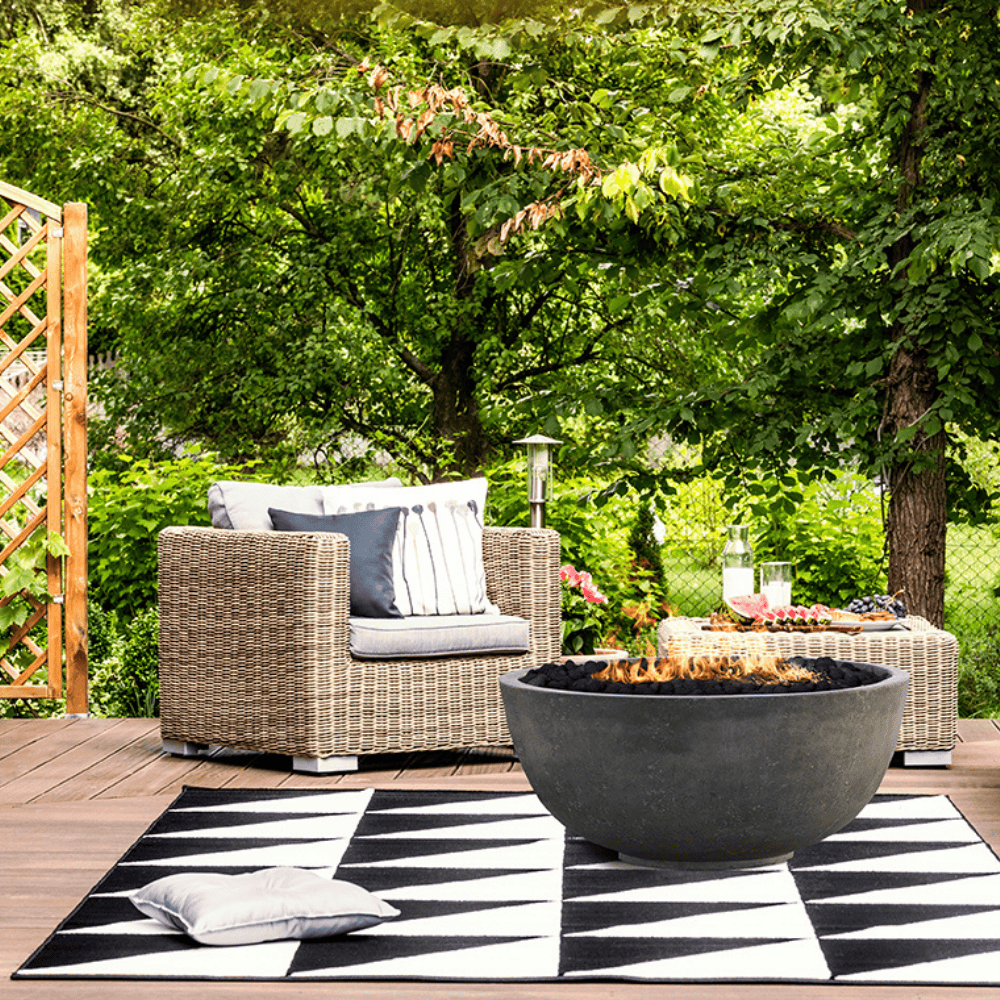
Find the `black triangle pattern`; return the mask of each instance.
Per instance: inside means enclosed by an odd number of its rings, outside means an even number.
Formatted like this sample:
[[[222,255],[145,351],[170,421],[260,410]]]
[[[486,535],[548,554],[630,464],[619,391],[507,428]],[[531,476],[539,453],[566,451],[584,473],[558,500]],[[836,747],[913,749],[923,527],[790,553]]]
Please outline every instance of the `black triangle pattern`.
[[[187,789],[16,974],[14,978],[527,981],[617,980],[656,982],[844,982],[973,985],[1000,985],[1000,862],[945,797],[880,796],[838,835],[796,852],[789,864],[755,869],[714,871],[635,867],[620,863],[613,852],[567,833],[530,793]],[[398,918],[341,937],[219,948],[205,947],[144,917],[130,904],[128,893],[168,874],[197,871],[237,874],[289,863],[360,885],[400,909]],[[330,819],[330,837],[317,836]]]

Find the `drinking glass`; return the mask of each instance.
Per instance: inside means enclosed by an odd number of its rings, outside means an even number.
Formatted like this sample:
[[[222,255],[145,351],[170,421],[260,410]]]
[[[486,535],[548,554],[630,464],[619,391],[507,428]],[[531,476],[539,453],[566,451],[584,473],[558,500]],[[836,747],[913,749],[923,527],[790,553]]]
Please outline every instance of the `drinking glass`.
[[[723,578],[723,599],[727,600],[733,597],[746,596],[754,593],[753,555],[748,536],[748,525],[732,525],[727,528],[727,541],[722,554]]]
[[[769,607],[773,608],[791,604],[792,572],[793,566],[792,562],[764,562],[760,566],[761,592],[767,597]]]

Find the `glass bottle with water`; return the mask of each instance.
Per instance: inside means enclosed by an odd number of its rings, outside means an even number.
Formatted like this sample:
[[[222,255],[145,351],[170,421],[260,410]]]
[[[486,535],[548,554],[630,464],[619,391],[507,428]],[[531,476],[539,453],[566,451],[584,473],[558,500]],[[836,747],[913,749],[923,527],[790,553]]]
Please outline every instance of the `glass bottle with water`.
[[[728,537],[722,554],[723,600],[754,594],[755,590],[752,549],[748,537],[748,525],[732,525],[727,527]]]

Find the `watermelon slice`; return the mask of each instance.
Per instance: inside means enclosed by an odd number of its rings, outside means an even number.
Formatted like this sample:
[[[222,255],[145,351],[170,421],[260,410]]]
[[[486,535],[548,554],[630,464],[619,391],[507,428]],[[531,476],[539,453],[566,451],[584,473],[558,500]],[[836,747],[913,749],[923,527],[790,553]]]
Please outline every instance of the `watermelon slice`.
[[[794,625],[805,625],[814,626],[828,624],[830,620],[830,612],[821,605],[815,605],[810,608],[800,606],[786,605],[771,610],[777,624]]]
[[[755,593],[755,594],[729,598],[725,602],[739,623],[749,624],[770,608],[767,597],[764,593]]]

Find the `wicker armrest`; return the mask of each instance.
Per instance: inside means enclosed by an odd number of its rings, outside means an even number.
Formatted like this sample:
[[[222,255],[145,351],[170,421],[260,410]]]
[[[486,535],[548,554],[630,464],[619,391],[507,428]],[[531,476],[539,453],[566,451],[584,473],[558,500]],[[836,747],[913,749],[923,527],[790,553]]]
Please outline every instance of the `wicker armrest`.
[[[326,533],[226,531],[212,528],[170,527],[159,535],[159,599],[161,620],[182,621],[188,634],[202,621],[207,633],[219,627],[249,626],[255,631],[261,621],[275,621],[285,635],[299,627],[297,622],[309,620],[326,631],[339,628],[346,638],[349,609],[349,543],[345,535]],[[280,637],[274,634],[266,639],[280,644]]]
[[[559,571],[560,543],[559,534],[555,530],[512,527],[488,527],[484,528],[483,547],[488,596],[506,614],[516,614],[528,619],[549,613],[560,606]]]
[[[164,530],[159,537],[161,727],[164,737],[237,747],[270,747],[276,752],[298,753],[292,734],[304,716],[315,711],[328,711],[338,666],[349,658],[349,542],[342,534],[228,531],[206,528],[174,527]]]

